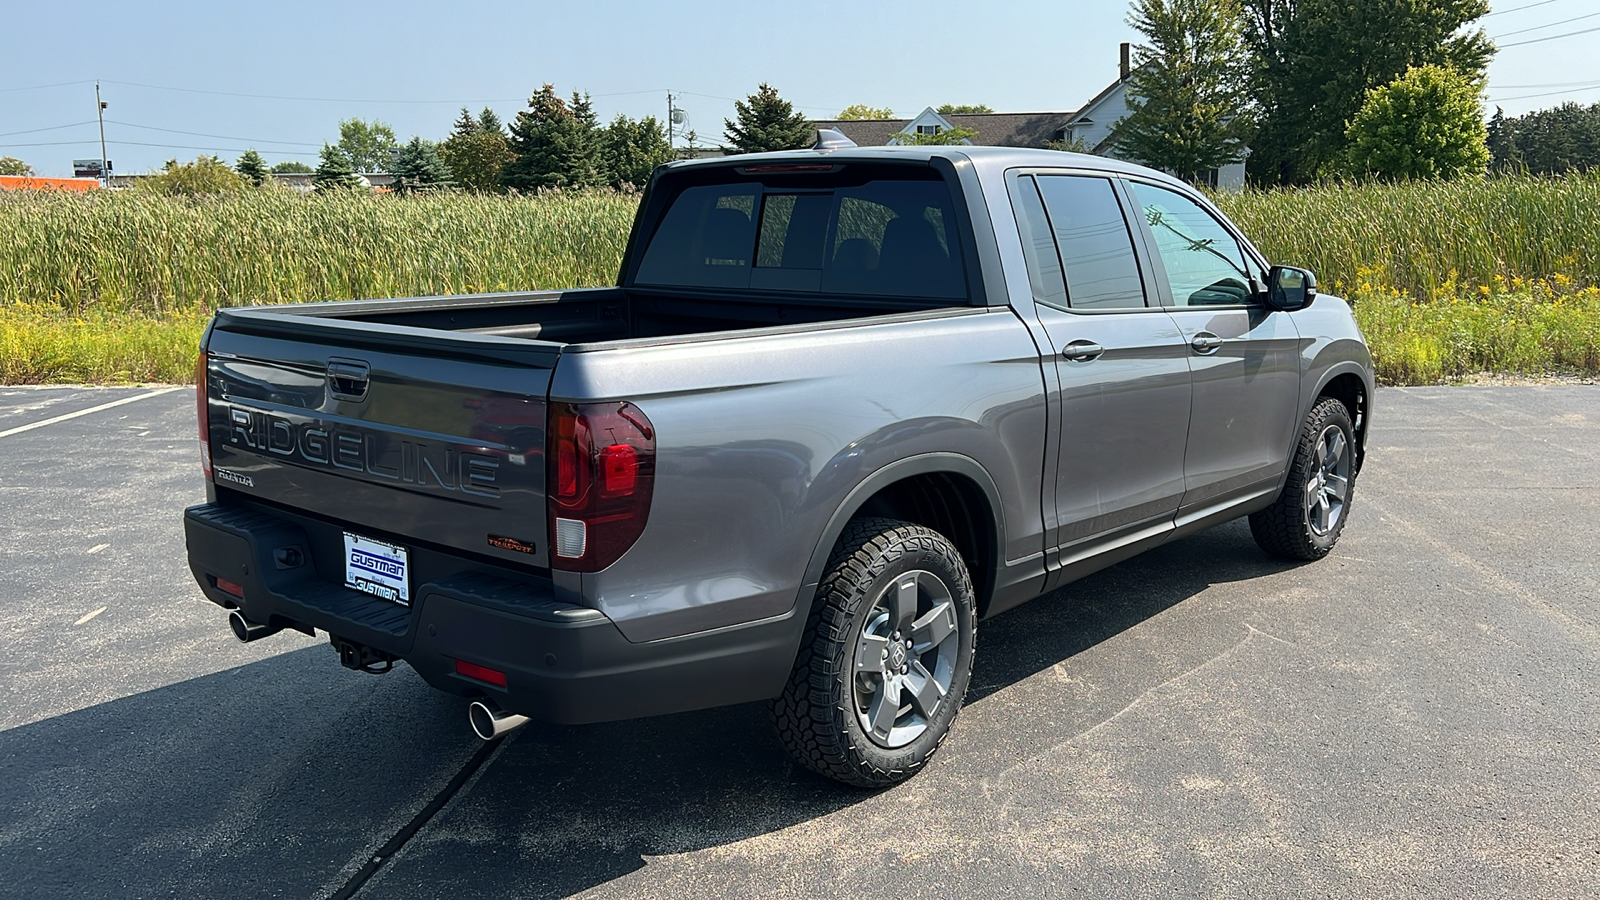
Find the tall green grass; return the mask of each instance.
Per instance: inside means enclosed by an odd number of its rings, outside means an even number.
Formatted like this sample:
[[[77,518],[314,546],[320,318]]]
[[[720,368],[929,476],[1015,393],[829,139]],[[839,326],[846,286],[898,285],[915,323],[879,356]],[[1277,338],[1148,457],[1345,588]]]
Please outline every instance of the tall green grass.
[[[416,197],[358,195],[312,196],[268,191],[193,200],[133,192],[83,195],[0,193],[0,382],[187,380],[194,344],[211,309],[227,305],[571,287],[613,283],[638,197],[600,192],[516,197],[454,194]],[[1354,184],[1218,195],[1216,199],[1272,260],[1312,267],[1325,290],[1348,296],[1372,346],[1381,379],[1390,383],[1431,383],[1481,372],[1533,374],[1552,372],[1600,373],[1600,172],[1559,178],[1509,177],[1442,183]]]
[[[1214,199],[1272,261],[1312,268],[1324,289],[1340,293],[1394,289],[1421,300],[1486,288],[1520,290],[1537,281],[1556,288],[1579,288],[1600,284],[1600,171],[1555,178],[1521,176],[1439,182],[1332,184],[1310,188],[1215,194]]]
[[[518,197],[458,194],[411,197],[361,195],[309,196],[286,191],[253,191],[238,195],[193,199],[129,192],[78,194],[0,193],[0,304],[51,307],[78,313],[96,310],[153,316],[232,305],[554,288],[614,283],[637,197],[599,192]]]

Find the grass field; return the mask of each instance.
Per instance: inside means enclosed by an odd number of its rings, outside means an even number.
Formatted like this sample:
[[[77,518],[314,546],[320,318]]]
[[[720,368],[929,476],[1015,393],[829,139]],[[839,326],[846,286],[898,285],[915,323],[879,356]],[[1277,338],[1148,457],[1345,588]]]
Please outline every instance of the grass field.
[[[0,194],[0,360],[0,382],[187,380],[194,347],[211,309],[228,305],[612,284],[638,198],[600,192],[520,197],[450,195],[411,198],[353,195],[326,197],[267,191],[226,198],[184,200],[130,192],[88,195]],[[1600,173],[1553,179],[1523,177],[1397,185],[1331,185],[1308,189],[1218,195],[1217,201],[1273,260],[1309,266],[1325,289],[1351,299],[1387,383],[1433,383],[1478,373],[1600,373]]]

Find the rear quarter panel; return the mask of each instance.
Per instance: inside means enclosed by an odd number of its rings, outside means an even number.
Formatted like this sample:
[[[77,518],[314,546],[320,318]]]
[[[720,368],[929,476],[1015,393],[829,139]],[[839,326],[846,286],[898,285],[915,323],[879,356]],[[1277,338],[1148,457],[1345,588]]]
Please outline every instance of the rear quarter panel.
[[[999,545],[1008,560],[1041,552],[1040,490],[1045,432],[1042,377],[1036,351],[1025,327],[1008,308],[963,310],[841,323],[836,327],[748,332],[692,341],[569,348],[556,368],[551,400],[628,399],[646,413],[657,431],[657,472],[650,517],[641,539],[614,566],[583,578],[582,591],[634,641],[653,640],[785,615],[796,606],[807,567],[829,520],[857,484],[892,462],[928,453],[954,453],[973,459],[989,474],[1004,506]]]

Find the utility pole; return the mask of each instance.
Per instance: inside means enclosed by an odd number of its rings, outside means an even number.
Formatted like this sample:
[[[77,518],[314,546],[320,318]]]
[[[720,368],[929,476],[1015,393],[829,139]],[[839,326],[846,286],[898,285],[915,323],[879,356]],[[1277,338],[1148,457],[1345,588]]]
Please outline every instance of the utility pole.
[[[674,149],[673,144],[673,134],[674,126],[673,122],[674,110],[674,98],[671,92],[667,92],[667,97],[668,109],[667,126],[669,145],[669,150]]]
[[[97,80],[95,87],[97,106],[97,116],[99,123],[100,142],[102,151],[101,160],[102,164],[101,171],[101,180],[104,187],[109,188],[109,169],[106,151],[104,128],[103,112],[107,108],[107,104],[101,100],[100,87]]]

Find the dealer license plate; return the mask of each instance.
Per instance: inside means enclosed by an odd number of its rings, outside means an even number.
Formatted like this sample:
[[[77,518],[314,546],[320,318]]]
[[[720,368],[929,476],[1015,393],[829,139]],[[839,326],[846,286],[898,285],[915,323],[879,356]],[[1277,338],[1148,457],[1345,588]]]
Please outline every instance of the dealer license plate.
[[[404,605],[409,605],[409,585],[408,552],[405,548],[346,532],[344,536],[345,552],[345,586]]]

